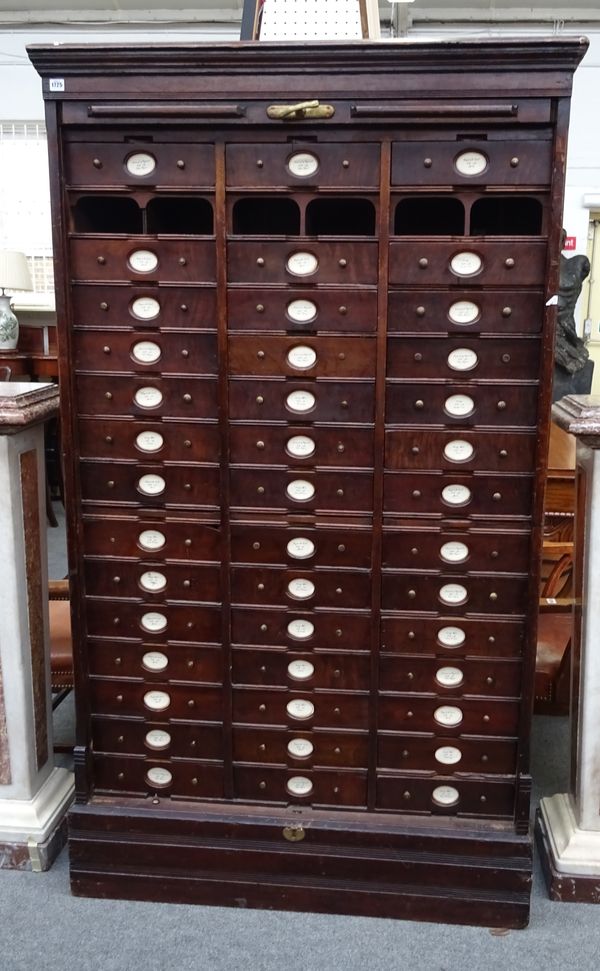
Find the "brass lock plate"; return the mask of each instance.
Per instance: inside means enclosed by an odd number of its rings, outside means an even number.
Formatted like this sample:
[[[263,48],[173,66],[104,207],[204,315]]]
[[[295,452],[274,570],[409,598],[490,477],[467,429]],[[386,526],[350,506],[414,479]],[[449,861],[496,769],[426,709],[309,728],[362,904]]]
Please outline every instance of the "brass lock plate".
[[[331,118],[335,113],[335,108],[331,105],[321,105],[318,100],[310,100],[291,105],[272,105],[267,108],[267,116],[273,120],[292,121],[322,119],[320,120]]]

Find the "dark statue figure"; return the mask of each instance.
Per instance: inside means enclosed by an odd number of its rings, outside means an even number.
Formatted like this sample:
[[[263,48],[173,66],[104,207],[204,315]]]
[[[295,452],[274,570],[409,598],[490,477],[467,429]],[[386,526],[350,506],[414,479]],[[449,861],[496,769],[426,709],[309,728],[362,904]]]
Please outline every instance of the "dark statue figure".
[[[575,308],[584,281],[590,273],[590,263],[586,255],[578,255],[570,258],[560,255],[560,276],[558,300],[557,326],[555,344],[555,360],[553,402],[570,393],[583,394],[590,392],[593,372],[593,362],[589,360],[589,353],[584,342],[577,334],[574,316]]]

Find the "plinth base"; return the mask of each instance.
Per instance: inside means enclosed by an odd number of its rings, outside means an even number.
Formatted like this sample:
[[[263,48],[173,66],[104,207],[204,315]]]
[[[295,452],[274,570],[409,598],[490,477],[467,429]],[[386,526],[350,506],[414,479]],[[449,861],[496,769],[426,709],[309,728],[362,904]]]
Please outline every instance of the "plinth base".
[[[48,870],[66,842],[66,813],[73,798],[74,786],[72,773],[63,768],[54,768],[46,781],[32,800],[0,799],[0,869],[26,869],[41,871]]]
[[[561,902],[600,903],[600,832],[580,830],[576,825],[570,798],[567,794],[559,794],[542,800],[536,816],[536,838],[550,899]]]
[[[336,813],[335,818],[323,811],[228,807],[204,804],[159,805],[149,800],[98,800],[74,807],[68,816],[72,890],[75,895],[87,896],[410,919],[509,928],[523,928],[528,923],[532,864],[531,840],[506,823],[380,815],[374,818],[356,813]]]

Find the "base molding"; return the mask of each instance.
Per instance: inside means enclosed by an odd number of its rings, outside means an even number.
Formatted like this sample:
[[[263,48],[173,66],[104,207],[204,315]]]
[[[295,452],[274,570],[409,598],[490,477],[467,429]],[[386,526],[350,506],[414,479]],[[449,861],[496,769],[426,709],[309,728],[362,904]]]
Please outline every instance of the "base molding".
[[[43,871],[48,869],[66,842],[66,814],[74,794],[74,775],[65,768],[55,766],[32,800],[0,799],[0,868],[13,869],[30,869],[36,871]]]
[[[68,816],[72,890],[75,895],[251,908],[332,913],[518,928],[528,924],[532,866],[531,837],[515,835],[514,827],[496,820],[486,823],[454,819],[448,827],[442,819],[382,815],[372,819],[357,813],[336,813],[335,820],[325,812],[227,807],[205,804],[188,804],[156,810],[149,800],[105,801],[99,799],[86,805],[75,805]]]
[[[559,902],[569,902],[600,903],[600,832],[580,830],[576,825],[570,797],[564,793],[542,800],[536,815],[535,832],[538,849],[550,898]]]

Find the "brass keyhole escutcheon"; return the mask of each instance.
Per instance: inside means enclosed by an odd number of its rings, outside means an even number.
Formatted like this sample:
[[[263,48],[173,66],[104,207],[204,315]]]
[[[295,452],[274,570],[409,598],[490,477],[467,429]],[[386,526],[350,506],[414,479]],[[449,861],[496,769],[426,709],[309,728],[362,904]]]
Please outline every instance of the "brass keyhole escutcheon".
[[[284,827],[282,832],[285,839],[290,842],[297,842],[301,841],[306,837],[306,833],[302,825],[298,824],[295,824]]]

